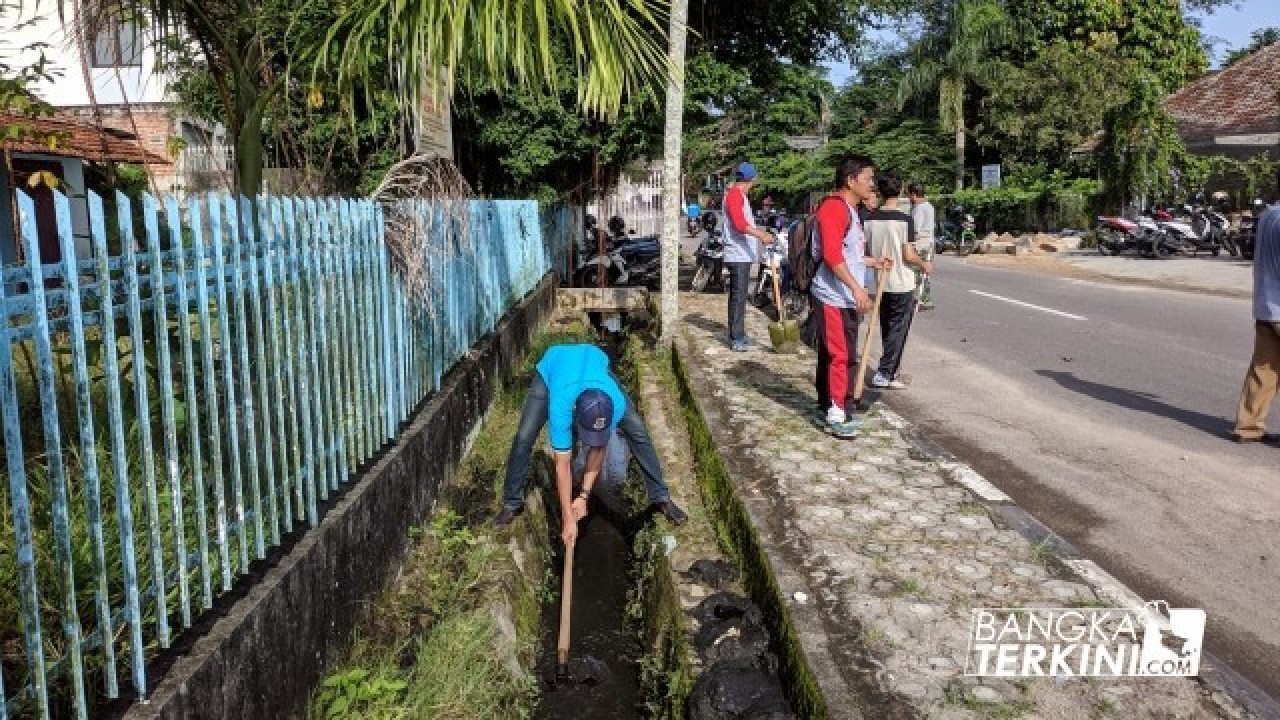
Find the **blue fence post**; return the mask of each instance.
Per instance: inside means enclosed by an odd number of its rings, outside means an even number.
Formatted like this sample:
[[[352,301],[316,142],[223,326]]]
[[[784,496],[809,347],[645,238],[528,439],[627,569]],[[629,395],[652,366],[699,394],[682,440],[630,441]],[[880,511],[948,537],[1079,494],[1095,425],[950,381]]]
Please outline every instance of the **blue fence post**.
[[[318,524],[317,491],[312,470],[315,456],[314,439],[314,428],[312,420],[306,352],[306,342],[307,332],[303,322],[304,314],[300,304],[304,302],[300,268],[301,263],[296,222],[296,211],[294,199],[285,197],[282,201],[287,246],[289,289],[288,295],[290,302],[286,311],[286,332],[288,344],[298,349],[294,355],[297,363],[292,365],[294,381],[289,390],[295,399],[295,408],[301,408],[298,421],[301,431],[302,443],[298,482],[304,486],[308,521],[312,528]]]
[[[358,318],[356,300],[358,289],[352,265],[353,246],[358,230],[358,220],[353,214],[350,201],[344,199],[341,203],[346,233],[340,245],[343,284],[345,288],[344,301],[346,319],[348,358],[348,378],[350,393],[350,424],[348,434],[353,452],[352,469],[358,468],[367,456],[367,448],[363,440],[363,389],[359,372],[361,366],[359,360]]]
[[[149,193],[142,196],[149,261],[151,296],[155,332],[158,378],[157,390],[161,406],[161,428],[165,457],[166,480],[169,486],[174,551],[180,609],[183,627],[191,627],[190,599],[187,571],[187,552],[177,440],[171,356],[169,344],[166,283],[155,199]]]
[[[395,437],[400,394],[403,390],[395,375],[396,337],[393,326],[394,308],[391,289],[392,279],[389,266],[389,255],[385,240],[384,214],[381,206],[374,204],[375,243],[379,298],[379,314],[382,340],[378,347],[382,358],[382,372],[384,392],[384,409],[383,442],[390,442]]]
[[[222,450],[221,418],[218,407],[217,374],[214,352],[213,325],[209,308],[209,292],[207,270],[209,255],[204,239],[204,224],[200,198],[192,197],[189,201],[189,220],[192,231],[196,297],[200,330],[200,340],[209,444],[211,451],[210,463],[215,509],[216,542],[219,554],[221,587],[223,592],[230,591],[232,579],[225,490],[224,460]]]
[[[236,317],[234,341],[239,369],[239,390],[237,396],[243,409],[244,449],[250,493],[250,511],[253,517],[255,558],[260,559],[265,557],[266,544],[262,511],[262,490],[258,459],[256,430],[258,425],[251,378],[250,355],[250,341],[246,308],[246,297],[245,277],[248,265],[244,260],[245,245],[241,243],[238,207],[235,196],[227,195],[224,199],[226,222],[227,247],[232,259],[231,269],[232,285],[231,290],[234,297],[233,309]]]
[[[38,589],[33,528],[19,413],[19,400],[12,360],[12,344],[8,302],[0,326],[0,399],[3,403],[5,448],[15,540],[15,551],[22,618],[22,627],[30,686],[34,692],[38,714],[42,718],[49,718],[49,707]],[[24,193],[15,193],[19,202],[21,231],[29,248],[36,234],[34,205]],[[0,282],[0,298],[4,298],[4,283]]]
[[[259,257],[265,246],[263,239],[265,231],[261,224],[262,214],[255,215],[253,202],[241,195],[239,216],[242,222],[242,244],[246,248],[251,320],[256,342],[254,348],[254,362],[259,406],[263,421],[257,425],[262,434],[261,445],[263,452],[262,468],[265,474],[271,545],[278,545],[280,541],[280,522],[275,467],[274,446],[272,433],[273,417],[268,380],[267,343],[259,264]]]
[[[180,337],[184,385],[184,397],[190,457],[189,461],[198,553],[201,591],[201,609],[211,608],[213,596],[208,539],[208,526],[201,442],[199,397],[196,392],[194,349],[192,330],[189,284],[190,278],[186,265],[186,250],[182,232],[182,216],[176,199],[170,195],[165,201],[176,282],[176,322]]]
[[[340,451],[340,427],[334,393],[337,378],[334,370],[329,323],[330,311],[330,299],[328,263],[328,249],[331,242],[330,212],[328,202],[322,199],[308,201],[309,214],[316,219],[312,243],[313,261],[313,303],[318,337],[316,358],[324,382],[317,382],[318,403],[322,408],[326,419],[325,436],[324,467],[330,489],[336,491],[345,480],[339,469],[338,455]]]
[[[94,249],[96,256],[104,366],[107,394],[107,417],[110,433],[113,482],[115,486],[116,512],[120,544],[126,619],[128,624],[132,680],[135,692],[144,697],[147,689],[145,671],[145,647],[142,633],[141,606],[136,558],[133,513],[122,398],[120,383],[119,347],[115,327],[114,288],[106,242],[105,217],[102,201],[96,194],[88,192],[88,200]]]
[[[323,364],[320,360],[320,355],[323,351],[319,330],[319,301],[320,295],[316,273],[316,247],[318,231],[315,203],[313,199],[299,198],[296,205],[301,227],[299,240],[301,267],[300,295],[306,300],[303,304],[302,323],[306,330],[304,343],[307,374],[310,379],[308,396],[313,422],[313,450],[311,461],[314,485],[320,498],[327,500],[332,486],[328,477],[327,467],[328,437],[322,392],[323,386]]]
[[[244,480],[242,470],[238,404],[235,384],[232,346],[234,341],[230,328],[230,317],[231,309],[228,297],[226,257],[222,233],[222,218],[218,194],[210,193],[208,197],[208,207],[215,279],[215,301],[222,372],[224,414],[228,427],[228,442],[239,562],[238,573],[245,572],[249,562],[247,532],[244,499]]]
[[[33,303],[33,325],[38,363],[39,393],[42,412],[47,479],[51,487],[53,528],[57,573],[62,592],[60,609],[62,630],[66,640],[73,681],[72,697],[76,718],[87,718],[81,643],[81,629],[75,595],[74,557],[71,543],[65,467],[62,446],[53,355],[39,241],[34,227],[24,222],[27,259]],[[70,234],[70,215],[65,196],[55,190],[54,195],[59,235]],[[18,197],[20,212],[35,218],[35,210],[30,198],[23,194]]]
[[[361,222],[362,231],[358,237],[363,310],[360,316],[364,339],[364,370],[367,393],[365,431],[371,455],[381,446],[378,429],[383,395],[379,380],[379,364],[376,359],[378,330],[376,319],[373,268],[373,215],[371,206],[366,203],[358,203],[357,208]]]
[[[283,278],[276,272],[280,254],[280,224],[278,200],[264,196],[258,198],[259,224],[263,247],[263,278],[265,285],[268,321],[267,333],[270,347],[272,367],[272,398],[276,416],[276,433],[280,472],[280,501],[284,517],[283,528],[291,531],[294,525],[293,513],[295,505],[293,488],[297,485],[292,480],[291,449],[296,443],[296,434],[290,434],[291,427],[288,416],[289,398],[285,391],[287,372],[285,339],[283,335],[280,285]],[[302,511],[298,503],[299,521]]]
[[[337,199],[324,200],[327,218],[325,228],[328,240],[324,252],[324,268],[329,288],[327,295],[326,325],[329,339],[328,355],[331,369],[330,393],[332,430],[335,442],[335,456],[339,478],[345,482],[354,466],[351,459],[348,429],[350,425],[349,395],[347,391],[347,331],[343,309],[344,290],[340,269],[339,255],[343,236],[346,229]]]
[[[146,356],[141,309],[141,287],[132,221],[131,202],[124,194],[117,193],[117,205],[120,234],[123,247],[124,285],[127,296],[128,320],[136,413],[144,486],[144,500],[150,545],[152,578],[155,589],[157,634],[162,647],[168,647],[170,642],[165,568],[160,529],[161,522],[158,505],[154,450],[151,425]]]
[[[94,567],[93,583],[99,633],[104,640],[103,666],[107,695],[112,696],[118,693],[114,646],[109,640],[114,637],[109,596],[109,589],[102,524],[102,506],[94,418],[85,336],[85,327],[80,289],[80,275],[68,210],[65,197],[56,196],[59,242],[64,264],[64,283],[69,320],[82,467],[85,491],[84,501]]]

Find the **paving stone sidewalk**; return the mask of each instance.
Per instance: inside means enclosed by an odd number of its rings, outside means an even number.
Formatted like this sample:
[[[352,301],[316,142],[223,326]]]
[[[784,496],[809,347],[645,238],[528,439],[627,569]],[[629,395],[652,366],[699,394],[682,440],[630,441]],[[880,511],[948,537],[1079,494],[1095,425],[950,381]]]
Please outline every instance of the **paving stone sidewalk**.
[[[781,356],[770,348],[764,314],[748,313],[749,353],[732,353],[725,343],[725,296],[684,293],[680,301],[685,324],[677,347],[702,412],[786,596],[806,653],[835,717],[1022,718],[1250,718],[1232,699],[1195,679],[995,679],[964,676],[972,609],[983,607],[1110,607],[1114,605],[1059,564],[1047,551],[1007,525],[959,478],[965,471],[929,452],[906,422],[878,403],[869,411],[861,435],[853,442],[832,438],[814,425],[813,352]]]

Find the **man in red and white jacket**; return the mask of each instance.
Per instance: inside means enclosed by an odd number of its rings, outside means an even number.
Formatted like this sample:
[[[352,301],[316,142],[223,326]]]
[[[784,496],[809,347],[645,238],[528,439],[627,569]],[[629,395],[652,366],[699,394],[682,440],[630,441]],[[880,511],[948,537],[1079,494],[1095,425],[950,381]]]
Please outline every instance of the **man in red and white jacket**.
[[[864,285],[867,268],[889,269],[893,262],[887,258],[867,258],[863,226],[857,207],[875,198],[875,168],[870,158],[853,154],[837,165],[835,190],[820,203],[816,215],[820,248],[810,248],[822,259],[811,284],[818,356],[815,382],[822,419],[830,433],[838,437],[849,438],[856,436],[856,424],[847,416],[847,405],[851,399],[853,380],[851,370],[856,364],[859,317],[870,310],[872,302]]]
[[[774,236],[756,226],[748,195],[757,175],[755,167],[749,161],[738,164],[735,173],[735,180],[726,192],[723,201],[723,208],[726,218],[724,237],[724,263],[730,274],[730,286],[728,304],[729,344],[734,351],[744,352],[749,350],[745,328],[745,314],[751,265],[759,261],[758,242],[768,245],[775,241]]]

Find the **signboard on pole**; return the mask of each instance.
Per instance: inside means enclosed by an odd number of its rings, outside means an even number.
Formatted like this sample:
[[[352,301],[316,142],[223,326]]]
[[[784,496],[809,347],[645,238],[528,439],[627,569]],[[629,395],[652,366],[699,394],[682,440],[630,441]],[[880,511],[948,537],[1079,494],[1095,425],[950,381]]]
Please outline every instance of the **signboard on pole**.
[[[996,164],[992,165],[983,165],[981,169],[981,180],[983,189],[999,188],[1001,185],[1001,165]]]

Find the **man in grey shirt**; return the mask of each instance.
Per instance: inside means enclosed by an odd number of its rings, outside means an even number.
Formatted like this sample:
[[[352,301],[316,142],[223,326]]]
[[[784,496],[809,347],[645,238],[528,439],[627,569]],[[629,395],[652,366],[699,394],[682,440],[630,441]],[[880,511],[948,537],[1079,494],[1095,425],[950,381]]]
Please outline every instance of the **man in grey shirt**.
[[[923,261],[931,263],[934,256],[936,219],[934,207],[926,198],[924,186],[920,183],[912,183],[907,187],[911,203],[911,214],[915,235],[915,248],[919,256]],[[922,309],[932,308],[930,282],[918,272],[917,282],[922,284],[920,302]]]
[[[1264,439],[1266,418],[1280,382],[1280,204],[1276,204],[1264,211],[1259,219],[1256,232],[1253,274],[1253,313],[1255,321],[1255,343],[1252,361],[1244,382],[1233,437],[1238,442],[1256,442]]]

